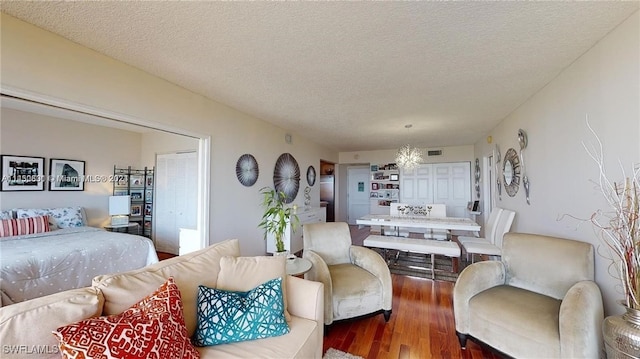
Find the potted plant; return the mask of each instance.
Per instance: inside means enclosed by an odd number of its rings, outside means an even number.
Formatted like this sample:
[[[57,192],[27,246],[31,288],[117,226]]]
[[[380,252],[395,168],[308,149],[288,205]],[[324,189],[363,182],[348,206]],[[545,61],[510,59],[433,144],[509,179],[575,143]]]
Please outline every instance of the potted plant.
[[[260,222],[259,227],[264,228],[265,232],[265,241],[270,233],[273,236],[275,243],[277,253],[286,253],[283,241],[289,222],[294,230],[299,220],[296,214],[294,213],[293,208],[285,206],[286,193],[267,187],[260,189],[263,196],[262,205],[265,210]]]

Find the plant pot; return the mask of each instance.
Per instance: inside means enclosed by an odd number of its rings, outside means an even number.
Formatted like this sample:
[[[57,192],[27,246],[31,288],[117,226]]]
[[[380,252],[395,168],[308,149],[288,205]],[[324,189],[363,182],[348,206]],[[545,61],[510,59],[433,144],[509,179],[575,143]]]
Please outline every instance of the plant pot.
[[[274,252],[273,255],[276,256],[284,256],[285,258],[289,256],[289,251],[287,250],[279,252]]]
[[[624,315],[610,316],[604,319],[603,326],[603,333],[607,358],[610,359],[617,359],[640,358],[640,310],[635,309],[625,306],[626,312]]]

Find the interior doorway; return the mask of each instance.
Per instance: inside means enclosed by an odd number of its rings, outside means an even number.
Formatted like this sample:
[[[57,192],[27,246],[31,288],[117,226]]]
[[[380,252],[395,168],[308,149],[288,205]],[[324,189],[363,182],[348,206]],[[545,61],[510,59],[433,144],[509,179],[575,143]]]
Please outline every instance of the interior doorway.
[[[320,165],[320,206],[326,208],[326,222],[335,222],[335,164],[321,160]]]
[[[348,213],[347,222],[354,225],[356,224],[356,220],[370,213],[370,193],[369,189],[370,183],[370,168],[368,167],[349,167],[347,171],[348,175],[348,185],[347,189],[348,203]]]

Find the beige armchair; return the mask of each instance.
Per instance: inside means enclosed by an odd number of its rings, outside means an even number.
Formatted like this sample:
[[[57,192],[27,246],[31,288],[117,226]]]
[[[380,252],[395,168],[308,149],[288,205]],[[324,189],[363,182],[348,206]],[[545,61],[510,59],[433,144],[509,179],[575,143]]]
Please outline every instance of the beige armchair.
[[[456,330],[460,343],[464,349],[468,337],[481,341],[510,356],[518,358],[599,358],[603,341],[601,327],[603,319],[603,307],[601,293],[594,280],[594,250],[591,244],[572,240],[531,234],[505,233],[501,261],[486,261],[473,264],[463,270],[454,286],[453,299]]]
[[[303,257],[313,262],[311,270],[305,274],[305,279],[322,282],[324,286],[325,311],[324,316],[325,325],[329,325],[336,320],[351,318],[382,311],[387,322],[390,318],[392,307],[392,285],[390,272],[386,263],[380,255],[367,248],[352,245],[349,227],[345,222],[304,224],[303,228],[303,238],[304,244]]]

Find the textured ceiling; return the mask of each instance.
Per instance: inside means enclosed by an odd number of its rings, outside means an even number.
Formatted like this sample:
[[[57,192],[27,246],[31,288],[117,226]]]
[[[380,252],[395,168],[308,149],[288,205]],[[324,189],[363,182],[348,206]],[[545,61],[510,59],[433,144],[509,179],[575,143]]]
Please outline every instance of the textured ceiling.
[[[193,91],[341,151],[349,151],[396,148],[406,142],[425,147],[473,144],[610,31],[639,8],[640,2],[210,2],[45,2],[1,1],[2,11]],[[409,131],[403,126],[413,124]]]

